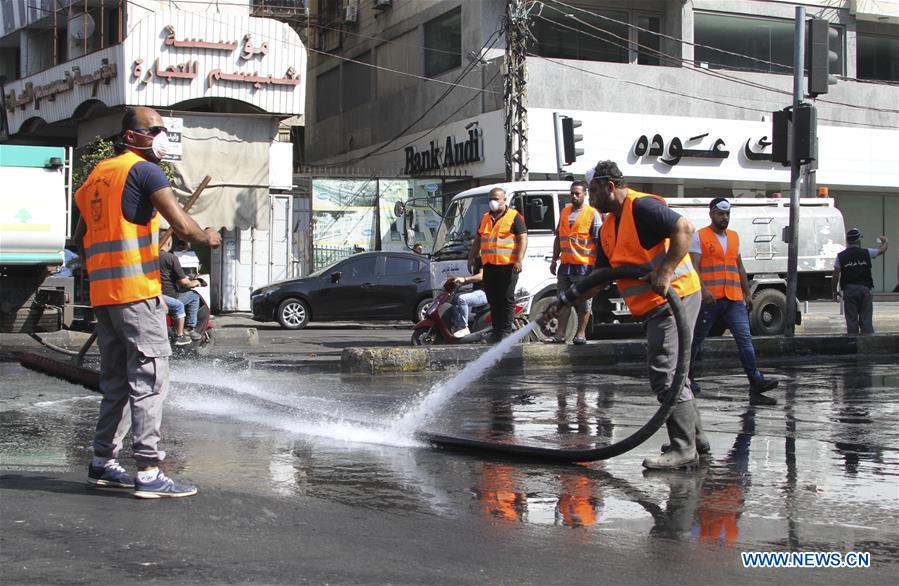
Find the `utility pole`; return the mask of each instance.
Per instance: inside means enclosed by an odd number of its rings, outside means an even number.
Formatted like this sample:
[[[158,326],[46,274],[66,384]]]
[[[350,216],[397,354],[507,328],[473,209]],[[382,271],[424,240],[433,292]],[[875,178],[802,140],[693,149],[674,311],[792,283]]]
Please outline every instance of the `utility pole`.
[[[523,0],[507,0],[504,27],[506,42],[504,94],[505,130],[505,172],[507,181],[528,181],[528,148],[527,93],[526,48],[529,35],[527,14]]]
[[[796,138],[794,132],[794,138],[790,141],[791,181],[789,220],[789,227],[786,304],[786,314],[785,335],[792,337],[795,333],[795,325],[797,309],[799,208],[801,169],[798,146],[799,142]],[[803,89],[805,58],[805,8],[801,6],[796,6],[795,14],[793,92],[793,111],[794,120],[798,112],[803,96]]]

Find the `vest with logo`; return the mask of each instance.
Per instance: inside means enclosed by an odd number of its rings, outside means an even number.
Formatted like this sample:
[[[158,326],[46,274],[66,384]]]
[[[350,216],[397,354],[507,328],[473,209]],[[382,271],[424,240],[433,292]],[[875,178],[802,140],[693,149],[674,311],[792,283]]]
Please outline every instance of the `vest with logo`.
[[[569,218],[574,208],[569,204],[562,211],[559,226],[560,259],[563,264],[594,266],[596,261],[596,248],[591,232],[596,210],[587,204],[582,205],[578,214],[573,223],[569,222]]]
[[[702,278],[702,283],[717,300],[726,298],[732,301],[740,301],[744,299],[741,285],[738,265],[739,247],[739,237],[737,233],[731,230],[726,230],[727,246],[727,252],[723,250],[717,235],[711,227],[706,227],[699,230],[701,257],[699,270]]]
[[[482,218],[479,228],[481,260],[484,265],[513,265],[518,259],[514,253],[516,241],[512,229],[515,219],[520,216],[516,210],[508,208],[504,214],[494,222],[490,212],[486,212]]]
[[[86,265],[89,274],[91,302],[93,306],[112,305],[130,303],[159,296],[161,292],[159,271],[158,218],[156,212],[146,225],[132,223],[124,217],[122,210],[122,197],[126,181],[133,166],[145,160],[129,150],[122,154],[100,162],[75,194],[75,200],[87,228],[83,241]]]
[[[852,246],[839,253],[838,254],[840,269],[840,285],[842,289],[849,285],[863,285],[873,289],[873,279],[871,271],[872,264],[870,254],[867,249],[862,247]]]
[[[606,217],[601,228],[600,235],[601,244],[611,267],[616,268],[622,266],[637,266],[652,270],[663,262],[671,240],[665,239],[649,250],[644,249],[640,243],[633,213],[633,203],[638,199],[644,197],[655,197],[664,203],[663,198],[629,189],[621,211],[620,222],[613,213]],[[667,301],[651,290],[649,281],[640,279],[619,279],[616,283],[632,314],[636,317],[643,316]],[[690,261],[689,254],[685,254],[676,267],[671,282],[671,286],[681,298],[700,290],[699,278]],[[616,221],[619,225],[616,232]]]

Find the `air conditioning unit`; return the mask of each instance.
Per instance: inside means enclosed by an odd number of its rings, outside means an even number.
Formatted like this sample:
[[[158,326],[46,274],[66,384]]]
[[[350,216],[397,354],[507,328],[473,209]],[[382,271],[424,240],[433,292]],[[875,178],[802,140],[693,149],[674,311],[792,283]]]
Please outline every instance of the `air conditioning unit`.
[[[344,19],[343,19],[345,23],[356,23],[358,19],[358,12],[359,8],[358,4],[358,0],[347,0],[345,4],[344,11]]]
[[[379,10],[383,10],[392,7],[392,0],[374,0],[374,9]]]

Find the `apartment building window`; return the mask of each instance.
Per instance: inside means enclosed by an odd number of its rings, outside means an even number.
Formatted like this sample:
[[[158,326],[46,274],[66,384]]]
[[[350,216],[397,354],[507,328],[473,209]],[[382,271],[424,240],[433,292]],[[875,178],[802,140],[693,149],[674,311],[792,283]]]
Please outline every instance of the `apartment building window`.
[[[462,49],[461,34],[461,6],[428,22],[424,26],[425,66],[425,76],[433,77],[461,66],[461,53]]]
[[[368,51],[354,58],[354,62],[346,61],[341,66],[343,70],[341,92],[341,103],[343,111],[348,111],[372,100],[372,82],[373,78],[372,53]]]
[[[711,13],[695,12],[694,19],[695,64],[700,67],[788,74],[792,74],[794,27],[794,20]],[[839,75],[844,74],[843,60],[844,32],[842,27],[834,26],[840,35],[831,42],[831,49],[840,57],[831,66],[831,73]]]
[[[661,40],[657,33],[661,30],[661,17],[657,15],[621,10],[603,10],[590,14],[583,12],[575,12],[576,19],[552,11],[546,10],[536,18],[533,30],[537,43],[531,50],[539,56],[553,58],[640,64],[647,65],[660,65],[662,61],[659,55]]]
[[[315,99],[316,113],[316,119],[320,121],[336,115],[340,113],[340,101],[338,97],[340,94],[340,68],[336,67],[326,72],[321,74],[316,77]]]
[[[872,34],[864,34],[860,32],[856,35],[857,51],[856,79],[879,80],[884,81],[899,82],[899,38]]]

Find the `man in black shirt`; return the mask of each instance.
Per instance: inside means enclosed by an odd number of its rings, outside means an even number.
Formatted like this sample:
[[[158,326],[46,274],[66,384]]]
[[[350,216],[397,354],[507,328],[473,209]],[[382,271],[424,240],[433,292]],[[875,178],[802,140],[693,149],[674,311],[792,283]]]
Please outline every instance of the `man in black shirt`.
[[[183,307],[183,312],[174,309],[176,313],[183,313],[178,320],[174,315],[176,334],[176,345],[183,345],[201,339],[202,335],[194,329],[197,323],[199,304],[199,294],[193,289],[201,285],[201,281],[191,279],[185,274],[177,257],[171,251],[172,243],[170,238],[160,249],[160,276],[164,297],[171,310],[179,304]]]
[[[832,282],[833,299],[839,302],[842,297],[848,334],[873,334],[873,279],[871,271],[872,260],[886,251],[888,247],[888,241],[885,235],[878,238],[879,247],[875,249],[861,248],[862,234],[856,227],[847,232],[847,248],[838,254],[835,260]]]

